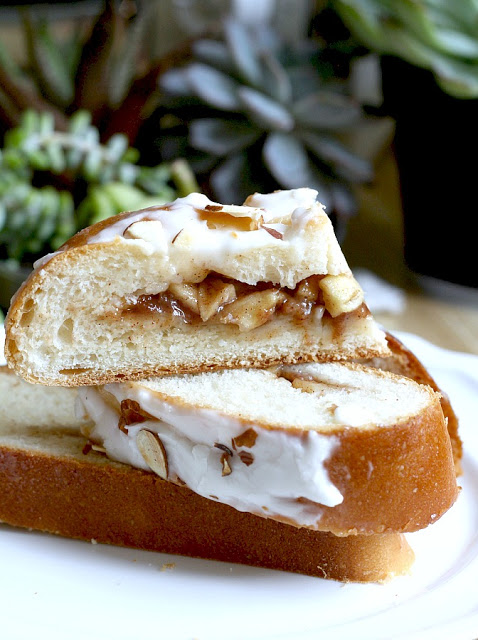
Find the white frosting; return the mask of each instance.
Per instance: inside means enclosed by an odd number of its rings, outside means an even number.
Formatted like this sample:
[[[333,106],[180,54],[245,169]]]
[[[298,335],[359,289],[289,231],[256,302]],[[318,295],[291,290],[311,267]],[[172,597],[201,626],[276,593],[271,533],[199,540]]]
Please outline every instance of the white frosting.
[[[333,273],[351,273],[337,243],[330,224],[324,224],[320,236],[320,250],[317,250],[318,235],[308,232],[312,227],[310,223],[327,217],[321,204],[316,201],[317,191],[305,188],[250,195],[246,206],[224,205],[213,202],[203,194],[193,193],[168,204],[124,214],[97,232],[85,237],[86,244],[117,242],[138,248],[147,256],[154,254],[163,283],[200,281],[206,272],[215,271],[253,285],[262,279],[293,289],[299,281],[316,273],[328,273],[330,264]],[[41,267],[57,254],[50,254],[36,264]],[[244,227],[244,217],[256,221],[250,228]],[[252,272],[250,260],[257,265],[257,273]],[[223,219],[218,223],[217,215]]]
[[[233,242],[235,252],[239,252],[239,245],[252,246],[276,243],[280,241],[262,228],[252,231],[234,231],[218,229],[211,230],[208,226],[206,220],[201,219],[198,212],[209,206],[224,206],[211,200],[201,193],[192,193],[185,197],[163,206],[132,213],[102,230],[88,239],[88,243],[112,241],[116,237],[122,237],[126,229],[135,222],[147,219],[160,222],[156,239],[153,244],[162,249],[171,244],[179,232],[184,230],[193,243],[195,250],[209,250],[209,247],[204,247],[204,240],[220,245]],[[257,218],[253,209],[260,208],[265,225],[281,223],[281,232],[290,235],[291,227],[295,233],[311,216],[322,210],[322,206],[316,202],[317,191],[305,188],[286,191],[279,191],[269,194],[255,194],[248,200],[254,207],[234,207],[235,211],[231,216],[240,218],[247,217],[250,210],[252,218]],[[157,237],[165,234],[159,243]]]
[[[319,505],[334,506],[342,502],[342,497],[338,489],[331,483],[324,465],[337,445],[337,437],[323,435],[311,430],[295,434],[282,430],[265,429],[210,410],[180,406],[162,401],[152,391],[136,386],[113,384],[104,388],[120,401],[127,398],[137,401],[143,410],[157,419],[129,426],[127,435],[118,428],[119,413],[107,403],[97,390],[90,388],[79,388],[79,401],[95,424],[89,437],[104,446],[109,457],[142,469],[149,469],[138,450],[135,439],[139,430],[146,429],[158,434],[166,450],[170,480],[180,478],[190,489],[200,495],[229,505],[239,510],[290,521],[300,526],[316,527],[322,511]],[[223,444],[233,451],[232,440],[243,433],[251,427],[258,434],[252,447],[239,446],[228,460],[232,473],[222,476],[221,456],[224,452],[214,444]],[[246,465],[238,454],[242,452],[250,452],[254,458],[252,464]],[[304,498],[310,502],[299,502],[298,498]]]

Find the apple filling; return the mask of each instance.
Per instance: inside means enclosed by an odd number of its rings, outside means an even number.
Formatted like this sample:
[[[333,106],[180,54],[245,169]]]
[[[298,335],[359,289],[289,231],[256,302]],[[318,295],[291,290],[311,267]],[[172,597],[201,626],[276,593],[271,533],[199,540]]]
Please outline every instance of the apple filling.
[[[200,284],[184,283],[174,283],[164,292],[152,295],[141,295],[123,310],[122,314],[154,314],[166,322],[177,320],[190,324],[213,323],[232,324],[237,326],[240,331],[249,331],[265,324],[278,314],[288,315],[298,322],[303,322],[309,319],[317,320],[325,316],[336,318],[339,323],[350,313],[367,315],[368,311],[363,302],[362,291],[349,275],[328,276],[314,275],[303,280],[293,289],[275,286],[271,283],[262,282],[255,285],[250,285],[215,274],[210,274]]]

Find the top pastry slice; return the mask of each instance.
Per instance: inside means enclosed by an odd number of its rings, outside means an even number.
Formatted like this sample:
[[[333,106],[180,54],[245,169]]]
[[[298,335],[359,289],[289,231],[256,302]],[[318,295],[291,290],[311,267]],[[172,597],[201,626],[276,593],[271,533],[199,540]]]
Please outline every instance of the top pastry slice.
[[[223,368],[264,367],[279,363],[339,360],[387,355],[386,338],[374,321],[364,301],[363,293],[347,265],[323,206],[316,201],[317,192],[307,188],[249,196],[244,206],[219,205],[200,194],[192,194],[168,205],[122,214],[79,232],[57,252],[41,260],[13,300],[6,322],[6,356],[8,364],[28,381],[67,386],[104,383],[153,375],[204,371]]]

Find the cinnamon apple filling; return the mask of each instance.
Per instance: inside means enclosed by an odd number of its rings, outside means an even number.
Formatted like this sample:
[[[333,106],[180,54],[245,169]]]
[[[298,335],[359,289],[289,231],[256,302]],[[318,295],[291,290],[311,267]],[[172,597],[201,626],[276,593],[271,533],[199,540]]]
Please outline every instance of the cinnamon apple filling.
[[[278,315],[287,315],[300,323],[310,319],[317,320],[324,316],[336,319],[336,323],[341,324],[350,313],[363,317],[368,315],[368,310],[364,304],[362,292],[348,275],[330,276],[313,275],[303,280],[293,289],[275,286],[271,283],[261,282],[256,285],[250,285],[215,274],[211,273],[200,284],[184,283],[174,283],[164,292],[152,295],[140,295],[122,311],[122,315],[137,314],[153,314],[168,323],[177,320],[189,324],[216,323],[236,325],[240,331],[248,331],[265,324]]]

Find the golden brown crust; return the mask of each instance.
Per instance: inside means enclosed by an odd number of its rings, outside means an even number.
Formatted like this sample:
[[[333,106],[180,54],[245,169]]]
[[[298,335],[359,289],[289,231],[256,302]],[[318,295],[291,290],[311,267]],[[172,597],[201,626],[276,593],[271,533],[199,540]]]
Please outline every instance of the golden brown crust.
[[[384,370],[411,378],[420,384],[427,385],[440,394],[440,401],[445,418],[447,422],[447,427],[451,442],[456,474],[461,476],[462,472],[461,460],[463,453],[463,445],[458,432],[459,422],[448,397],[444,391],[440,388],[424,366],[416,356],[397,338],[388,332],[386,332],[386,339],[391,352],[391,356],[387,358],[380,358],[376,360],[368,359],[361,362],[361,364],[377,367]]]
[[[362,582],[383,581],[408,572],[414,556],[404,537],[399,534],[339,537],[332,534],[301,529],[239,512],[225,505],[202,498],[185,488],[164,481],[152,474],[111,462],[93,451],[83,458],[80,453],[84,441],[77,437],[76,456],[61,456],[19,449],[0,443],[0,521],[16,526],[46,531],[68,537],[105,543],[295,572],[337,580]]]
[[[321,531],[330,531],[337,535],[412,532],[423,528],[439,519],[453,504],[458,494],[451,444],[438,394],[428,388],[423,388],[423,392],[428,394],[428,404],[415,415],[407,415],[407,406],[403,407],[403,418],[393,424],[366,424],[361,427],[337,424],[317,431],[334,440],[334,451],[326,463],[330,480],[343,496],[343,502],[333,507],[315,506],[322,513],[317,526]],[[180,392],[177,397],[156,390],[150,389],[159,400],[186,412],[198,408]],[[305,429],[269,424],[263,421],[237,417],[245,429],[249,428],[278,429],[289,434],[303,435]],[[372,374],[377,384],[401,378],[392,372],[378,370]],[[346,363],[340,366],[359,373],[365,369],[358,364]],[[200,407],[214,411],[212,407],[205,403]]]
[[[394,531],[404,532],[418,530],[439,519],[452,505],[456,499],[458,492],[450,442],[439,401],[436,399],[423,413],[391,428],[377,428],[372,430],[346,429],[340,436],[340,445],[327,463],[330,479],[344,497],[343,503],[334,507],[324,507],[320,526],[333,532],[373,532],[378,533]]]
[[[245,365],[244,360],[239,358],[218,362],[207,362],[201,361],[201,365],[189,366],[172,366],[167,369],[159,367],[152,367],[145,369],[138,369],[126,368],[101,374],[96,371],[93,375],[87,371],[72,372],[66,377],[55,379],[33,375],[25,370],[17,371],[11,358],[8,362],[8,366],[12,368],[26,381],[34,384],[38,383],[48,386],[58,386],[69,387],[102,385],[127,381],[136,381],[151,377],[203,373],[217,371],[224,369],[249,368],[266,369],[277,365],[300,364],[311,362],[340,362],[347,363],[349,357],[343,351],[340,357],[336,356],[332,357],[323,356],[318,358],[316,352],[308,353],[302,351],[298,353],[292,353],[278,361],[274,359],[264,359],[260,361],[254,361]],[[360,357],[374,352],[370,349],[364,350],[359,348],[354,351]],[[376,352],[377,357],[381,356],[381,352]],[[11,345],[8,352],[11,353]]]

